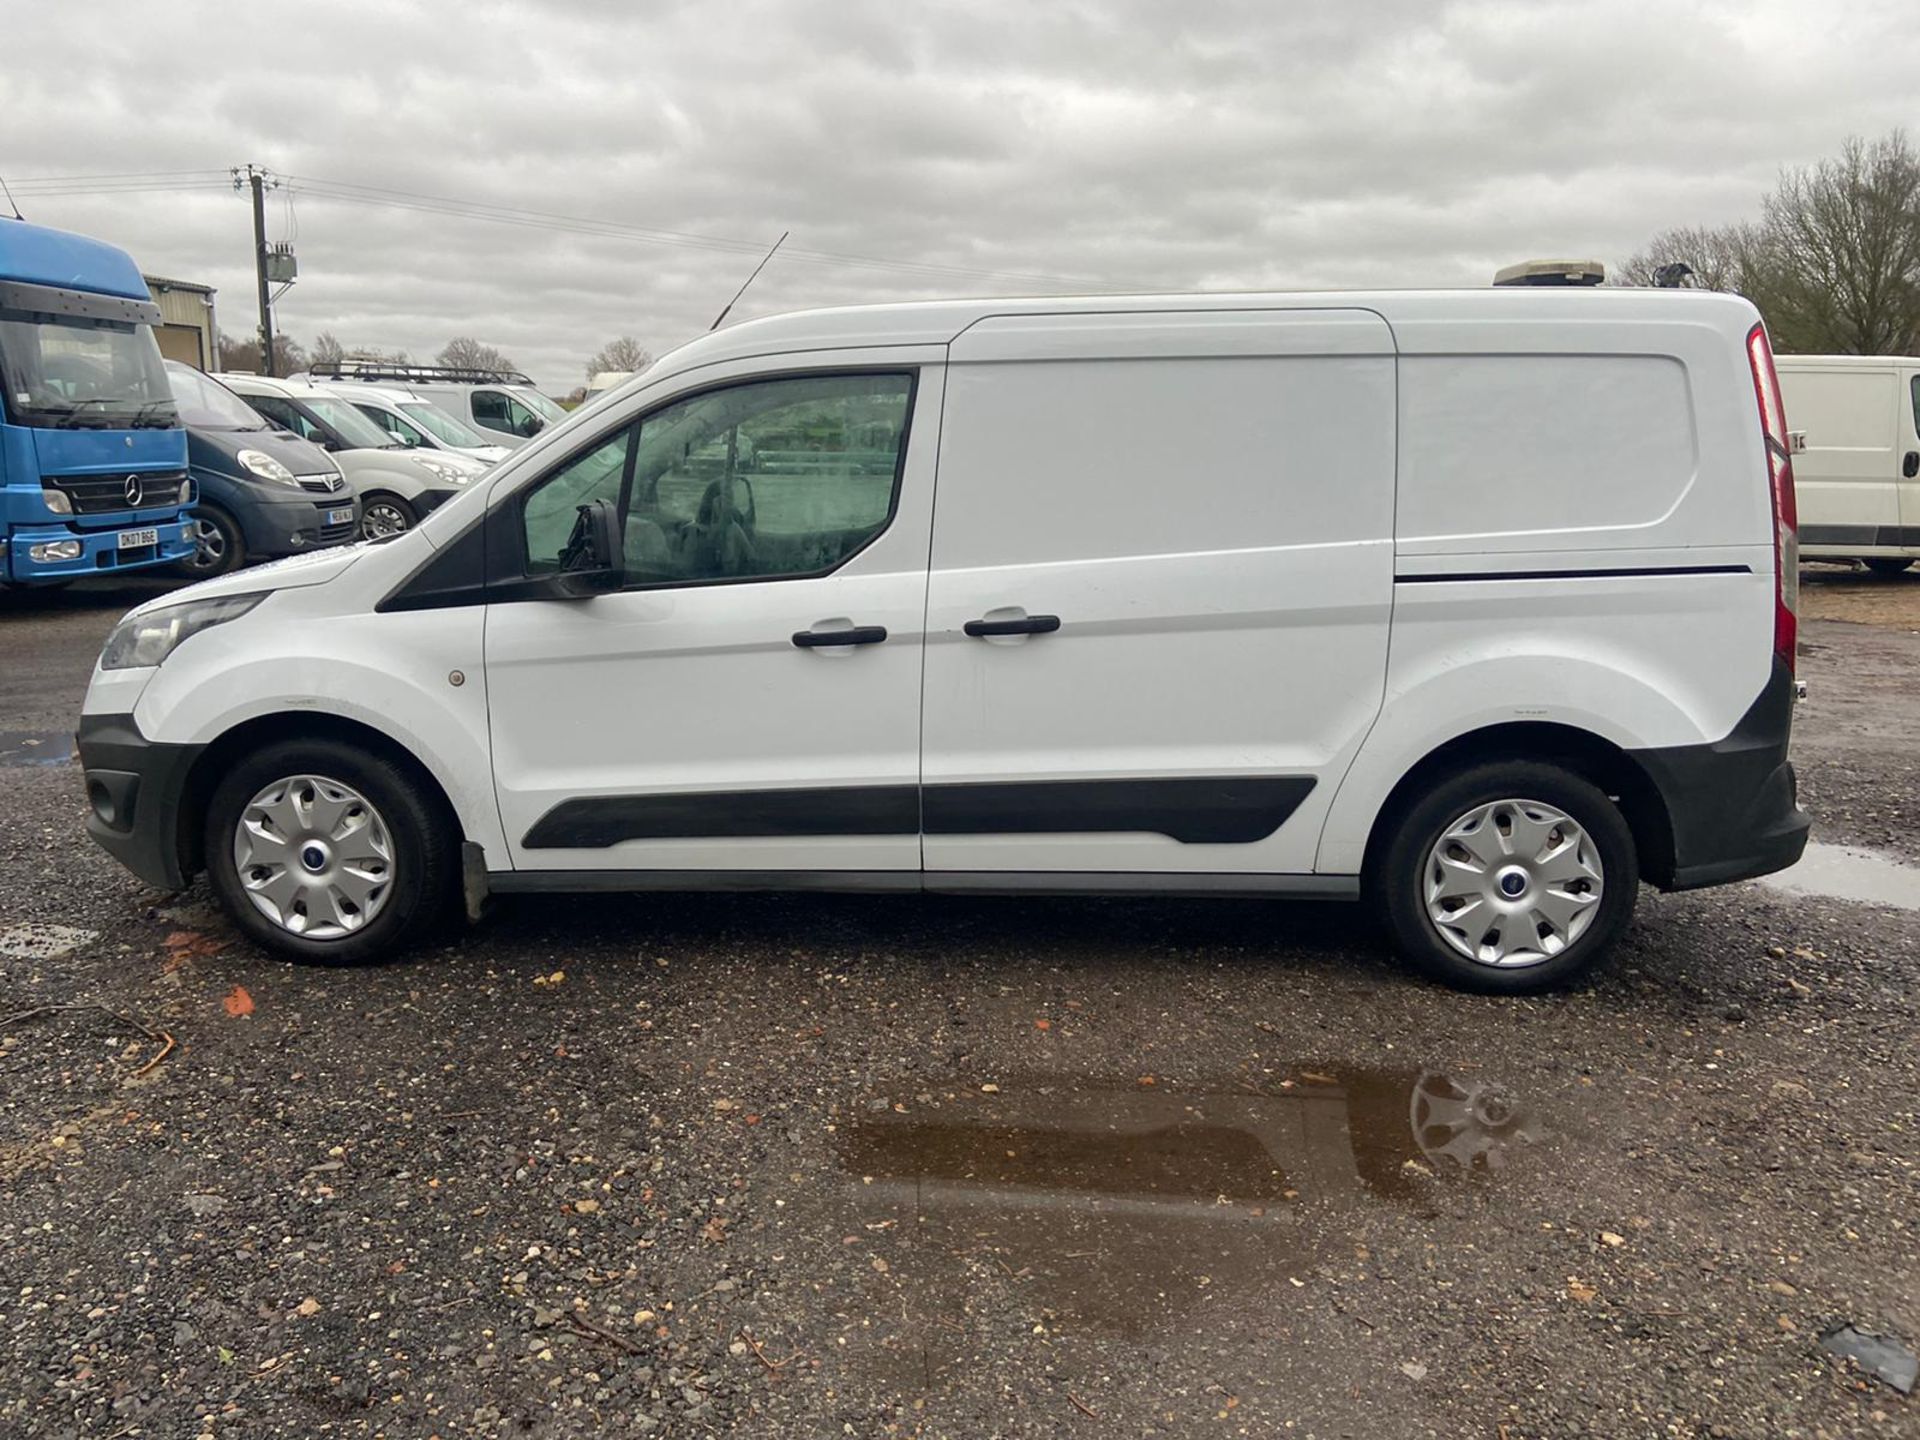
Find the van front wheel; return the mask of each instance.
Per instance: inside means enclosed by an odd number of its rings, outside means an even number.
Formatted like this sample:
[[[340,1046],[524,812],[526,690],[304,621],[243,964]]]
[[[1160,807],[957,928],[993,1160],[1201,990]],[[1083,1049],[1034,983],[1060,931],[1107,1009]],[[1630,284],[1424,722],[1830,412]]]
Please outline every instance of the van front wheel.
[[[1430,974],[1460,988],[1507,994],[1535,993],[1564,983],[1600,960],[1622,934],[1633,912],[1638,886],[1638,860],[1632,832],[1615,804],[1597,787],[1566,770],[1536,761],[1483,764],[1438,782],[1405,811],[1372,878],[1400,954]]]
[[[331,740],[293,740],[270,745],[233,766],[216,787],[209,805],[205,836],[207,866],[213,889],[238,926],[259,944],[304,962],[346,965],[385,957],[421,936],[445,910],[455,874],[453,829],[417,780],[384,757]]]

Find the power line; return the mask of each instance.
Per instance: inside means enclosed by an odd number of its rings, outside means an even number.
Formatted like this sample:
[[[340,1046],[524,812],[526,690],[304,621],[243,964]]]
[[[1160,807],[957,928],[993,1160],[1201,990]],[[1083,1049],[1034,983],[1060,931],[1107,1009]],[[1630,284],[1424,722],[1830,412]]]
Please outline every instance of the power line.
[[[281,175],[291,223],[291,191],[298,190],[319,199],[565,233],[732,254],[761,254],[765,241],[681,231],[522,208],[309,176]],[[999,280],[1072,289],[1103,290],[1153,288],[1080,277],[1002,270],[785,246],[780,251],[781,261],[831,268],[855,268],[942,279]],[[210,191],[230,188],[232,175],[227,170],[178,170],[33,177],[13,182],[17,193],[43,197]]]

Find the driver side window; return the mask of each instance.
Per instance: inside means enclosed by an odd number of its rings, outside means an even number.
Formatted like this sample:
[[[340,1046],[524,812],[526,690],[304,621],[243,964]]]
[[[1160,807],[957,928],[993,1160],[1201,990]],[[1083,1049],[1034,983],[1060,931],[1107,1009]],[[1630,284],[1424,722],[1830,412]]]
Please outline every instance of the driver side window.
[[[624,583],[631,588],[822,575],[836,568],[880,535],[892,518],[906,445],[914,385],[912,372],[805,376],[745,383],[706,391],[670,404],[614,437],[572,459],[529,492],[523,510],[529,575],[555,572],[581,505],[604,498],[622,507]]]

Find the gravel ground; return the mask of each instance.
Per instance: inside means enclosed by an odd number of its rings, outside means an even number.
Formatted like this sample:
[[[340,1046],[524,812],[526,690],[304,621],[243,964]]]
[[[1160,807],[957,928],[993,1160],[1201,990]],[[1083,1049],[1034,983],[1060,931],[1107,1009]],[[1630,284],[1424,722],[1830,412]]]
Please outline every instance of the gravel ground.
[[[0,790],[0,1248],[0,1435],[30,1437],[1091,1435],[1625,1437],[1920,1435],[1920,1403],[1821,1354],[1819,1336],[1842,1321],[1920,1342],[1918,912],[1787,897],[1759,885],[1644,900],[1624,952],[1588,989],[1531,1001],[1458,996],[1403,976],[1356,908],[1276,904],[725,897],[524,899],[436,951],[358,973],[291,968],[241,942],[196,892],[149,894],[85,841],[76,773],[18,738],[70,727],[92,654],[132,589],[6,602],[0,624]],[[1809,613],[1871,612],[1872,623],[1810,618],[1796,749],[1821,835],[1920,854],[1913,836],[1920,583],[1809,579]]]

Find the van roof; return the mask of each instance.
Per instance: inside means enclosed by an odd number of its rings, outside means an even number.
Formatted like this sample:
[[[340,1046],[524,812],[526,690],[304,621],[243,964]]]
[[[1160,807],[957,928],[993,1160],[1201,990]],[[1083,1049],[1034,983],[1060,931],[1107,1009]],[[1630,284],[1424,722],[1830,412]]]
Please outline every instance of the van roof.
[[[1717,291],[1628,287],[1509,287],[1444,290],[1210,293],[964,299],[854,306],[783,313],[741,322],[701,336],[673,350],[640,377],[643,383],[696,364],[800,350],[947,344],[984,318],[1024,315],[1135,314],[1229,310],[1358,309],[1375,311],[1399,332],[1402,326],[1514,323],[1522,325],[1594,319],[1672,321],[1684,317],[1743,336],[1758,314],[1745,298]]]
[[[127,253],[101,240],[0,217],[0,280],[150,301],[150,293],[137,265]]]

